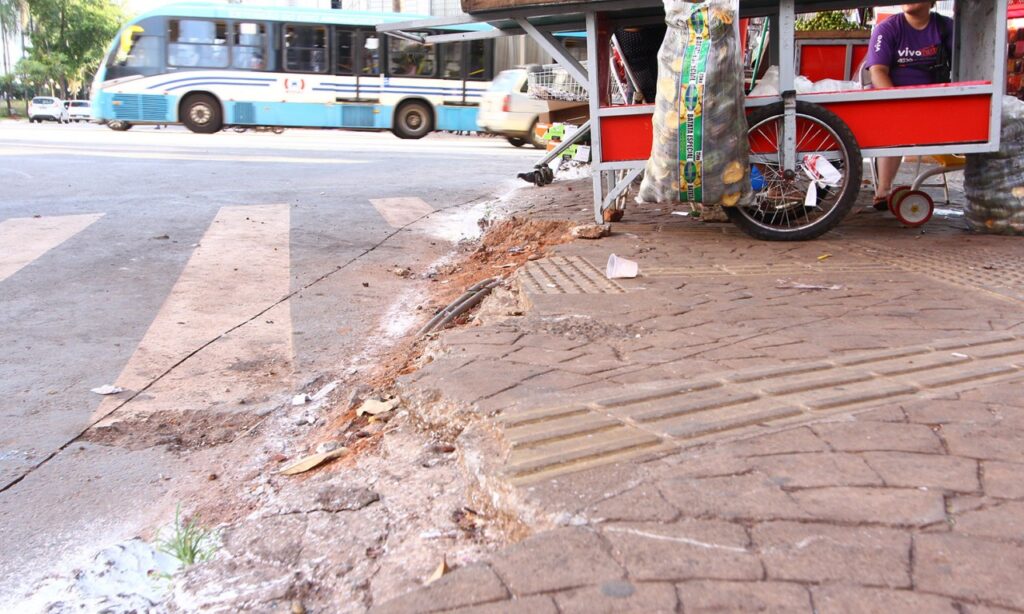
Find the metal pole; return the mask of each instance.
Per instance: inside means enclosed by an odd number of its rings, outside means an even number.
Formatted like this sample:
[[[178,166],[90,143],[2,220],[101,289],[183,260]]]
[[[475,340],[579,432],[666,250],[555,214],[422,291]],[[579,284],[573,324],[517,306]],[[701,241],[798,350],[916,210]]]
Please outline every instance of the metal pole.
[[[564,46],[556,40],[550,32],[542,31],[537,28],[525,18],[519,17],[515,19],[519,26],[548,53],[582,86],[586,87],[588,79],[587,70],[574,58],[568,54]]]
[[[783,99],[784,107],[782,150],[782,164],[783,172],[788,175],[796,170],[796,102],[795,79],[796,74],[794,41],[795,37],[795,0],[779,0],[779,37],[778,42],[779,54],[779,89]]]
[[[1006,73],[1005,66],[1007,50],[1007,33],[1006,18],[1008,9],[1007,0],[995,0],[993,20],[995,29],[993,75],[991,80],[993,89],[991,107],[989,135],[989,142],[994,149],[998,149],[1001,144],[1001,134],[1002,102],[1006,87]]]
[[[591,149],[593,196],[595,221],[599,224],[604,223],[602,206],[604,194],[602,178],[603,171],[597,170],[602,161],[602,143],[601,139],[599,70],[598,31],[597,15],[595,11],[587,11],[585,15],[586,19],[586,25],[589,77],[588,88],[591,129]]]

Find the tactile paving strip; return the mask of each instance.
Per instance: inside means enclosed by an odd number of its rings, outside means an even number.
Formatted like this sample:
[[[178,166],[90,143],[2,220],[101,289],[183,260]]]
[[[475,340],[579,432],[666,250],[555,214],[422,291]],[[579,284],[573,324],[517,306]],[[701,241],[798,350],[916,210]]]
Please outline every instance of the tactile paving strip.
[[[529,293],[540,294],[613,294],[626,292],[621,285],[606,278],[605,273],[583,257],[573,256],[555,256],[534,261],[530,261],[517,273],[524,289]]]
[[[891,272],[896,269],[887,263],[879,262],[864,262],[825,266],[794,262],[790,263],[764,264],[759,263],[749,264],[721,264],[666,267],[643,267],[639,273],[645,277],[710,277],[733,276],[770,276],[775,275],[785,277],[813,274],[826,274],[856,272],[866,273]]]
[[[1024,302],[1024,255],[1012,255],[986,247],[964,245],[953,249],[919,247],[909,251],[893,253],[893,249],[882,244],[862,243],[858,246],[876,258],[905,271],[924,275],[937,280],[964,287],[981,289],[1001,296]]]
[[[497,415],[511,449],[505,470],[514,483],[523,484],[639,456],[669,451],[725,437],[752,434],[756,431],[877,406],[890,401],[967,389],[982,384],[1024,377],[1024,337],[1008,333],[994,333],[975,337],[937,341],[930,344],[845,355],[828,360],[720,374],[648,390],[585,399],[566,405],[509,410]]]

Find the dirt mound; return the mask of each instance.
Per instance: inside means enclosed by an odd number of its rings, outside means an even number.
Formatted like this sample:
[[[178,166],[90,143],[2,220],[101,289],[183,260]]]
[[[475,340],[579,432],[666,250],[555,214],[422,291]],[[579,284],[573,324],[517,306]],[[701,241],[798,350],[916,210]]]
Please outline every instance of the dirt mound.
[[[181,452],[207,448],[231,442],[241,434],[255,426],[263,418],[250,412],[186,411],[160,411],[141,417],[117,422],[107,426],[96,427],[86,432],[82,440],[102,445],[124,447],[131,450],[136,450],[165,445],[171,451]]]

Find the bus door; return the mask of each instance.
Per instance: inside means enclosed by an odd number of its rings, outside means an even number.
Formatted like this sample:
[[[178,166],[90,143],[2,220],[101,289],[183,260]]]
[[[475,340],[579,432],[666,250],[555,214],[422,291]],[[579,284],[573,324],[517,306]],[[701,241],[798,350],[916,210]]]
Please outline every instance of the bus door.
[[[382,44],[381,35],[372,29],[361,29],[356,32],[356,44],[357,59],[356,64],[357,74],[356,93],[357,99],[367,99],[375,102],[379,99],[382,83],[382,73],[384,45]]]
[[[376,105],[379,101],[381,84],[380,70],[381,66],[381,50],[379,35],[372,29],[343,26],[337,26],[335,30],[335,69],[334,100],[338,109],[337,121],[339,126],[349,128],[377,128],[377,118]]]

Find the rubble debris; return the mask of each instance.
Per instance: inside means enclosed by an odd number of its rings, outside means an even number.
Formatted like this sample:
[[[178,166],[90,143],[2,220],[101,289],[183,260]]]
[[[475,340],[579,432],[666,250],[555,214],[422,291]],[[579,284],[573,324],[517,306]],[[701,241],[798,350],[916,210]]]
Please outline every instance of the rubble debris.
[[[318,453],[304,457],[280,469],[278,473],[282,475],[294,475],[306,472],[328,461],[342,456],[347,450],[344,446],[327,452]]]
[[[339,380],[333,380],[324,386],[309,398],[314,402],[319,402],[326,398],[326,397],[337,388],[339,384]]]
[[[291,403],[292,406],[300,406],[306,404],[310,399],[309,394],[304,393],[293,396]]]
[[[584,225],[573,227],[570,231],[571,237],[582,239],[599,239],[606,236],[610,236],[611,228],[609,224],[592,224],[590,225]]]
[[[101,395],[108,395],[117,394],[123,392],[124,388],[117,386],[107,384],[96,388],[91,389],[91,392]]]
[[[324,453],[333,451],[341,447],[339,443],[334,441],[328,441],[319,444],[316,448],[316,453]]]
[[[376,416],[383,414],[392,410],[399,405],[400,399],[397,397],[384,401],[376,399],[366,399],[363,403],[357,410],[357,416],[368,414],[372,416]]]

